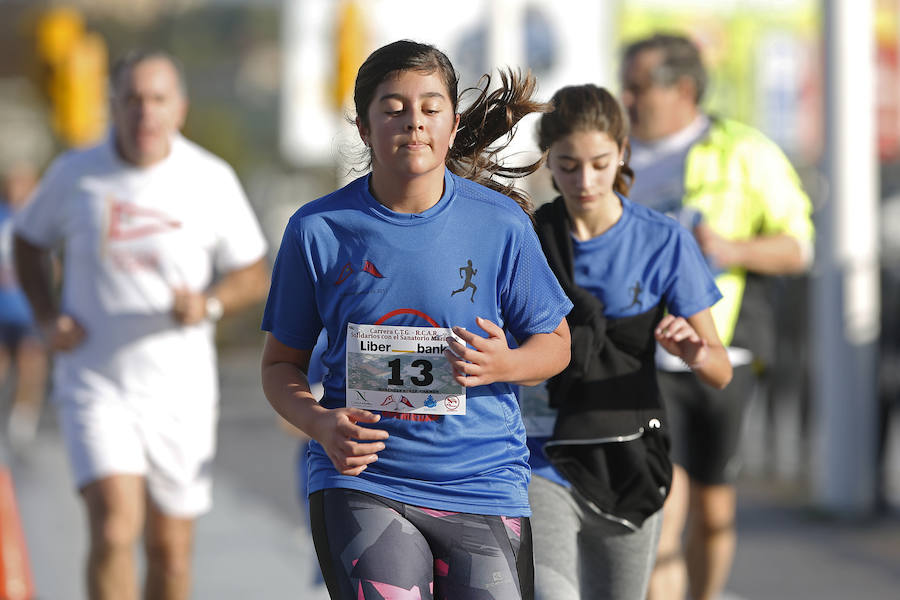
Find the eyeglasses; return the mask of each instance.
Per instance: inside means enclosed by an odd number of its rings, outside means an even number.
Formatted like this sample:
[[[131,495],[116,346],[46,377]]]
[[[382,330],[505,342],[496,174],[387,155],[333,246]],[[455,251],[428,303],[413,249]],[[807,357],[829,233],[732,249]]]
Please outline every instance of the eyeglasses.
[[[648,78],[643,81],[627,81],[623,82],[622,93],[627,93],[634,97],[639,97],[645,94],[654,88],[668,88],[673,86],[674,84],[656,81],[652,78]]]

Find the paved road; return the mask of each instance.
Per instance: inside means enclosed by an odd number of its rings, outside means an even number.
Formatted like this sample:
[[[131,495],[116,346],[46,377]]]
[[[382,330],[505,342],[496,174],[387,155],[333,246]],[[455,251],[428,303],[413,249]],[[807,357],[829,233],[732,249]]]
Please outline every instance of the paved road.
[[[214,509],[197,521],[194,598],[201,600],[234,600],[327,599],[324,587],[315,584],[314,555],[301,508],[295,497],[294,459],[298,443],[276,425],[276,417],[258,389],[258,354],[244,353],[225,354],[221,359],[222,385],[222,406],[219,433],[219,451],[214,469]],[[28,456],[10,460],[39,600],[83,600],[82,565],[86,546],[85,515],[71,487],[71,478],[52,410],[46,413],[36,442]]]
[[[258,388],[256,352],[229,352],[221,360],[223,398],[219,451],[215,468],[215,508],[199,520],[196,545],[194,597],[199,600],[318,600],[326,598],[323,587],[316,585],[312,547],[295,494],[294,459],[297,443],[277,427],[275,417]],[[759,478],[747,477],[741,482],[741,499],[738,520],[739,542],[736,563],[729,587],[728,600],[842,600],[852,598],[895,600],[900,594],[900,509],[876,519],[853,523],[828,521],[808,509],[801,489]],[[85,550],[84,515],[70,487],[71,482],[52,412],[47,411],[34,449],[22,460],[10,460],[40,600],[83,600],[81,570]],[[900,482],[900,424],[894,423],[893,470]]]

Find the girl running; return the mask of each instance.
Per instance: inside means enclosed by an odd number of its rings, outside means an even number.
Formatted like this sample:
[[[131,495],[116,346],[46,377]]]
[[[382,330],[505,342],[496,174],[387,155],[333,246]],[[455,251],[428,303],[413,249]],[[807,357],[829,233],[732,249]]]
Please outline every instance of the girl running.
[[[559,372],[568,362],[570,341],[565,316],[572,307],[546,263],[531,223],[526,200],[517,190],[492,181],[491,174],[519,177],[534,171],[539,164],[504,170],[486,148],[509,132],[522,116],[545,108],[531,99],[534,79],[503,75],[501,88],[488,94],[489,77],[474,103],[458,115],[457,74],[445,55],[430,45],[400,40],[372,52],[358,72],[354,97],[359,135],[369,150],[371,172],[337,191],[302,206],[288,222],[276,262],[262,328],[269,332],[261,362],[264,393],[278,413],[310,436],[309,463],[310,517],[320,566],[332,598],[483,598],[504,599],[531,598],[532,568],[527,488],[529,477],[525,434],[512,385],[533,385]],[[329,341],[321,359],[327,372],[321,404],[313,400],[305,373],[316,338],[323,327]],[[468,275],[466,293],[453,294],[459,288],[461,269]],[[507,345],[507,331],[519,342],[515,349]]]
[[[708,310],[721,296],[692,235],[675,220],[629,201],[626,195],[634,175],[628,165],[627,121],[618,103],[608,91],[590,84],[559,89],[550,101],[555,110],[542,115],[538,129],[539,147],[545,152],[555,187],[561,195],[535,213],[538,234],[551,266],[575,307],[567,318],[572,330],[572,353],[570,366],[548,382],[550,405],[559,412],[546,431],[528,431],[534,475],[530,490],[535,545],[536,597],[542,599],[643,600],[654,559],[662,508],[673,470],[668,455],[667,423],[656,382],[654,355],[656,343],[685,362],[706,383],[720,389],[731,379],[731,367]]]

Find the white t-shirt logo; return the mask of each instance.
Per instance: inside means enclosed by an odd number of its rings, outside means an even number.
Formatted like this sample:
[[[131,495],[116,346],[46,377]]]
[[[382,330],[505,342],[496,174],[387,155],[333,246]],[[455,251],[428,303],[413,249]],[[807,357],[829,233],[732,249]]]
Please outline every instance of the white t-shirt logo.
[[[182,226],[181,222],[170,217],[161,211],[118,200],[114,198],[109,198],[109,212],[110,218],[107,239],[111,241],[124,241],[177,229]]]
[[[118,270],[127,272],[148,271],[159,272],[165,277],[165,266],[158,243],[146,238],[160,234],[172,232],[181,228],[183,223],[159,210],[120,200],[111,196],[107,198],[108,222],[104,241],[107,248],[107,255]]]

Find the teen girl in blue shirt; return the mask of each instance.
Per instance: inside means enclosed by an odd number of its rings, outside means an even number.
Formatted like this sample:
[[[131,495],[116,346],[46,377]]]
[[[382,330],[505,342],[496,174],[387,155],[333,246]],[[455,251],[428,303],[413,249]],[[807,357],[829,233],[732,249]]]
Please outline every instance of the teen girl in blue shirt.
[[[662,506],[671,482],[672,465],[668,455],[668,423],[657,386],[654,353],[657,343],[684,362],[707,384],[722,389],[731,379],[731,367],[708,310],[721,296],[692,235],[675,220],[632,202],[626,197],[633,175],[628,163],[627,119],[618,103],[607,90],[589,84],[559,89],[551,100],[554,110],[541,116],[537,137],[560,196],[535,213],[538,234],[549,261],[574,306],[566,319],[571,328],[572,349],[570,366],[548,383],[549,401],[559,414],[546,432],[528,430],[534,476],[530,488],[535,546],[536,598],[543,600],[644,600],[658,540]]]
[[[262,383],[268,400],[283,417],[310,436],[309,481],[312,532],[324,577],[332,598],[527,598],[532,594],[527,449],[513,384],[533,385],[561,370],[569,359],[569,333],[564,317],[571,306],[545,261],[528,213],[510,195],[524,202],[521,195],[490,180],[497,167],[484,149],[509,131],[522,116],[544,107],[530,100],[534,81],[504,76],[501,88],[489,95],[486,88],[464,114],[457,114],[457,75],[446,56],[431,46],[403,40],[377,49],[359,69],[354,97],[359,135],[369,149],[371,172],[333,193],[300,207],[287,225],[275,265],[263,326],[269,333],[262,360]],[[423,415],[347,407],[348,324],[352,324],[450,328],[466,345],[447,338],[444,356],[452,367],[452,378],[466,389],[466,414]],[[327,372],[323,402],[313,400],[305,373],[316,338],[324,327],[329,341],[321,359]],[[500,170],[501,175],[521,176],[535,170],[531,168]],[[506,342],[507,331],[520,343],[514,350]]]

